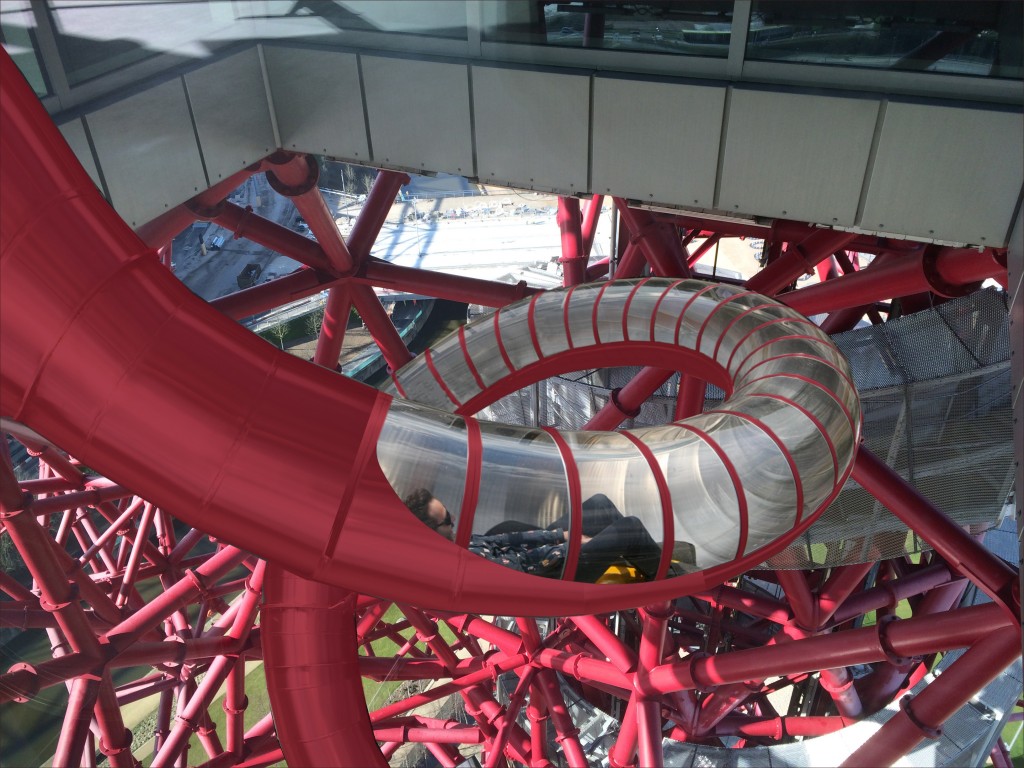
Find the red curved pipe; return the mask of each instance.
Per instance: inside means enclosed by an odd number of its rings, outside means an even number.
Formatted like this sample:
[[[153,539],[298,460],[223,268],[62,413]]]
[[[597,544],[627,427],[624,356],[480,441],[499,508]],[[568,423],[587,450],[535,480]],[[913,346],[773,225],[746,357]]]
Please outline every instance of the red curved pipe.
[[[188,523],[304,576],[369,594],[388,595],[427,608],[519,615],[596,613],[650,603],[706,588],[769,557],[767,547],[729,564],[668,581],[633,585],[594,585],[538,579],[480,559],[440,537],[428,537],[394,492],[374,459],[377,434],[390,397],[278,351],[197,298],[163,269],[156,256],[105,202],[6,53],[0,57],[1,195],[6,222],[0,233],[0,321],[4,330],[0,345],[0,415],[23,422],[90,465]]]
[[[296,577],[277,566],[269,565],[264,578],[264,603],[261,612],[263,654],[269,695],[279,740],[290,765],[329,765],[341,768],[386,768],[387,764],[377,746],[365,703],[356,645],[355,619],[356,595],[339,587],[319,584]]]

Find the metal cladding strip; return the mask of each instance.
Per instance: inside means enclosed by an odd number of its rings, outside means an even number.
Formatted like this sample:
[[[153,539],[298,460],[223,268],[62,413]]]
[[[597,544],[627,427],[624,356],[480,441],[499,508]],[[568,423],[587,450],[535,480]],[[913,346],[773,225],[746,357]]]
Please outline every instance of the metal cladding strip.
[[[21,421],[88,464],[195,527],[308,578],[433,609],[518,615],[566,615],[614,610],[705,589],[764,560],[805,529],[814,515],[735,561],[716,563],[677,579],[630,585],[597,585],[555,581],[517,573],[481,559],[439,536],[427,535],[386,478],[377,453],[357,472],[366,442],[379,444],[372,413],[388,410],[380,435],[394,431],[391,421],[436,425],[438,411],[408,402],[399,410],[387,395],[279,351],[209,306],[178,282],[104,200],[6,53],[0,55],[0,78],[5,83],[0,102],[0,191],[7,225],[0,232],[0,360],[0,415]],[[598,349],[592,340],[576,359],[605,366],[660,354],[673,364],[701,363],[701,355],[658,342],[614,343]],[[719,365],[707,359],[702,375],[729,387],[728,377]],[[595,292],[579,289],[571,299],[593,301]],[[482,425],[484,443],[496,439],[494,427]],[[854,444],[856,436],[846,433],[838,444]],[[525,370],[527,376],[544,368],[544,361]],[[666,282],[643,288],[663,292]],[[853,458],[843,454],[844,475]]]

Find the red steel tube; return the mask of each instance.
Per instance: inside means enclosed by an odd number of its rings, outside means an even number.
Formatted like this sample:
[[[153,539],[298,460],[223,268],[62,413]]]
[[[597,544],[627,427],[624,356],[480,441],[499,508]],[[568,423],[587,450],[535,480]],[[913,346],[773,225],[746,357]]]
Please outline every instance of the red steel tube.
[[[589,260],[592,250],[593,243],[595,239],[598,221],[602,210],[604,199],[603,195],[595,194],[588,201],[583,216],[582,230],[583,246],[583,255],[587,261]]]
[[[705,380],[692,374],[682,373],[674,416],[676,420],[680,420],[698,415],[703,412],[707,385]]]
[[[949,581],[952,575],[945,564],[937,563],[923,568],[919,570],[895,580],[887,581],[851,596],[838,608],[832,618],[834,624],[841,624],[870,611],[895,606],[900,600],[929,591]]]
[[[343,274],[345,270],[338,270],[332,263],[324,248],[317,242],[249,210],[230,202],[224,201],[208,212],[198,208],[195,215],[200,218],[209,217],[211,221],[233,232],[236,236],[264,246],[312,268],[336,274]]]
[[[753,291],[768,296],[774,296],[802,275],[813,269],[817,263],[827,258],[851,242],[856,236],[849,233],[828,229],[814,231],[798,244],[791,242],[782,256],[767,266],[746,282],[746,287]],[[813,314],[801,310],[805,314]]]
[[[77,768],[82,765],[82,754],[89,736],[93,710],[99,693],[100,680],[90,677],[78,677],[72,682],[62,728],[52,763],[53,768]]]
[[[720,605],[752,615],[775,623],[786,624],[793,618],[791,610],[785,603],[762,596],[753,594],[728,585],[723,584],[712,591],[695,593],[693,597],[715,606]]]
[[[100,735],[99,749],[106,756],[112,768],[135,768],[142,765],[134,757],[131,751],[132,733],[125,727],[119,703],[114,691],[109,672],[106,672],[100,684],[97,699],[94,709],[95,717]]]
[[[348,239],[348,248],[357,264],[363,263],[369,256],[371,247],[376,240],[401,187],[409,182],[409,176],[400,172],[380,170],[364,203],[362,211],[353,226]]]
[[[845,767],[862,766],[887,766],[899,759],[926,737],[936,737],[943,723],[973,696],[1002,672],[1021,652],[1021,630],[1019,624],[1000,630],[982,638],[917,695],[901,699],[901,711],[892,717],[841,764]]]
[[[617,428],[625,418],[637,415],[640,407],[672,375],[672,371],[647,366],[643,368],[621,389],[613,392],[607,403],[591,417],[584,428],[590,430],[611,430]]]
[[[908,526],[923,538],[959,573],[969,578],[1006,609],[1017,622],[1020,617],[1020,602],[1018,574],[1010,567],[945,515],[897,473],[861,444],[858,451],[851,477]]]
[[[709,237],[699,246],[695,250],[688,258],[688,264],[692,269],[708,251],[720,241],[721,236],[718,232]]]
[[[874,262],[865,269],[849,273],[837,278],[796,290],[778,297],[789,306],[807,316],[869,304],[886,299],[930,291],[943,295],[953,295],[959,288],[1005,273],[1006,267],[991,248],[981,253],[970,249],[941,248],[890,257]]]
[[[239,320],[267,310],[275,308],[285,303],[314,295],[337,282],[334,277],[322,279],[320,273],[312,269],[301,269],[270,282],[258,285],[212,300],[209,304],[228,318]]]
[[[333,371],[338,364],[342,351],[352,303],[351,298],[351,287],[347,284],[339,284],[330,289],[321,322],[313,359],[314,363]]]
[[[190,204],[206,208],[214,206],[227,198],[231,192],[264,167],[264,161],[260,161],[218,182],[189,201],[170,210],[155,219],[140,226],[136,231],[139,237],[151,248],[158,248],[172,241],[174,237],[196,220],[196,214],[189,208]]]
[[[561,255],[559,259],[563,269],[563,285],[568,286],[582,284],[586,279],[586,260],[579,199],[575,198],[559,197],[556,219],[561,233]]]
[[[392,370],[397,370],[413,359],[414,355],[410,352],[375,293],[367,285],[353,284],[351,288],[352,301],[375,341],[380,348],[383,356]]]
[[[112,501],[132,495],[130,491],[120,486],[115,485],[102,488],[96,488],[46,497],[33,502],[33,514],[40,515],[48,515],[79,507],[98,507],[104,502]]]
[[[893,652],[901,656],[912,656],[963,647],[1006,626],[1005,614],[999,605],[982,605],[940,615],[897,621],[886,627],[882,625],[812,637],[793,642],[746,650],[733,651],[708,658],[693,658],[655,668],[648,677],[652,692],[665,692],[734,683],[763,678],[767,669],[774,675],[785,675],[884,660]]]
[[[353,257],[340,235],[336,224],[317,186],[319,167],[312,155],[293,155],[289,160],[267,172],[267,179],[276,191],[291,198],[296,208],[306,221],[324,252],[333,271],[344,275],[354,267]]]
[[[795,620],[802,629],[809,632],[813,632],[819,628],[817,599],[812,594],[805,575],[803,571],[795,570],[777,570],[775,574],[779,583],[784,589]]]
[[[359,272],[352,278],[353,282],[363,282],[382,287],[399,287],[407,291],[415,291],[432,297],[477,304],[492,307],[501,307],[518,300],[539,293],[541,289],[529,287],[524,281],[511,285],[459,275],[447,274],[397,265],[371,257],[361,266]]]
[[[853,593],[859,588],[874,565],[874,560],[869,562],[834,568],[826,581],[819,590],[817,598],[817,613],[816,617],[818,628],[824,627],[832,618],[836,612]]]
[[[630,232],[632,242],[637,244],[653,273],[659,276],[679,276],[688,277],[690,273],[689,267],[682,256],[680,244],[674,238],[670,241],[663,230],[664,224],[655,220],[649,212],[632,208],[621,198],[614,198],[623,226]]]
[[[6,505],[0,508],[0,518],[6,527],[8,535],[22,557],[41,593],[39,600],[42,607],[53,612],[57,622],[73,650],[98,661],[101,654],[100,648],[87,618],[55,554],[55,545],[31,515],[34,511],[27,497],[20,499],[22,508],[9,509]],[[4,474],[10,471],[5,464],[0,463]]]
[[[787,736],[797,736],[812,737],[834,732],[853,724],[855,720],[839,716],[809,716],[805,717],[747,718],[735,717],[725,718],[716,730],[716,735],[739,735],[749,737],[765,737],[779,741]]]

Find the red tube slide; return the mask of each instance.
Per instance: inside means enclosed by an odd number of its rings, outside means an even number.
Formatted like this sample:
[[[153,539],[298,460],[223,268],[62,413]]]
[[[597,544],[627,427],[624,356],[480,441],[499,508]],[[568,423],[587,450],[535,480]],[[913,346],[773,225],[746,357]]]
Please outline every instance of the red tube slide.
[[[189,523],[310,579],[430,608],[519,615],[596,613],[650,603],[709,587],[763,560],[812,522],[813,515],[801,520],[790,535],[733,561],[675,579],[631,585],[599,585],[541,580],[484,561],[439,536],[428,535],[402,503],[378,465],[375,449],[392,397],[280,352],[198,299],[162,267],[156,255],[105,202],[7,55],[0,56],[1,189],[4,222],[0,236],[0,415],[24,423],[92,467]]]

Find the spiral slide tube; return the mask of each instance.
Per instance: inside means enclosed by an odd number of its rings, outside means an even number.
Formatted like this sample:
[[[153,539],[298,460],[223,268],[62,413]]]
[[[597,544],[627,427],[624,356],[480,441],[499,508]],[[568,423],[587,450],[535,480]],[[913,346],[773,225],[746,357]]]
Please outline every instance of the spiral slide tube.
[[[596,585],[538,580],[481,560],[440,537],[430,536],[404,507],[376,460],[380,434],[397,426],[439,423],[438,410],[403,402],[281,353],[200,301],[163,269],[156,257],[105,202],[7,56],[2,57],[2,195],[5,219],[0,241],[0,320],[2,324],[0,414],[28,425],[88,464],[191,524],[306,577],[366,593],[394,597],[428,608],[521,615],[580,613],[619,609],[709,587],[767,557],[813,521],[801,508],[783,526],[787,533],[757,549],[767,530],[747,513],[747,543],[708,542],[709,556],[742,556],[677,579],[633,585]],[[786,361],[768,358],[757,368],[746,356],[764,342],[752,338],[734,361],[717,362],[660,338],[605,346],[598,359],[571,350],[528,368],[533,376],[585,358],[601,365],[646,362],[701,365],[706,378],[726,383],[718,371],[737,363],[744,396],[799,397],[800,386],[775,390],[765,377]],[[840,423],[840,432],[830,437],[838,458],[827,466],[840,486],[851,466],[859,419],[855,396],[839,361],[818,355],[806,374],[771,377],[787,384],[827,373],[841,418],[817,418],[823,424]],[[746,469],[733,461],[729,487],[713,490],[736,505]],[[563,457],[585,437],[568,434],[553,439]],[[763,331],[792,322],[806,335],[808,324],[774,315]],[[570,507],[580,506],[579,478],[569,478]],[[695,445],[704,438],[686,428],[672,440]],[[748,305],[729,301],[723,318],[743,315]],[[612,306],[595,302],[569,302],[570,309]],[[510,371],[522,352],[506,345]],[[719,414],[740,426],[751,418]],[[657,297],[647,293],[632,300],[638,306]],[[705,458],[722,456],[706,441]],[[789,449],[794,466],[805,448]],[[765,424],[763,443],[777,442]],[[802,405],[809,422],[816,406]]]
[[[487,494],[485,508],[494,509],[498,496],[549,500],[568,489],[571,502],[604,493],[622,511],[640,517],[651,532],[664,528],[665,551],[674,540],[695,548],[695,568],[705,568],[738,559],[768,544],[817,514],[849,469],[859,433],[859,401],[844,358],[816,326],[779,303],[742,289],[690,280],[652,279],[620,282],[538,294],[468,326],[397,371],[392,390],[411,400],[467,415],[503,395],[561,369],[657,360],[664,367],[684,369],[720,385],[730,396],[718,409],[666,426],[619,432],[566,432],[438,418],[425,426],[421,410],[396,405],[388,416],[377,453],[388,476],[401,493],[416,485],[452,488],[442,499],[453,512],[461,478],[451,478],[452,467],[467,465],[460,519],[475,514],[467,501]],[[508,466],[526,468],[505,489]],[[578,504],[571,504],[574,521],[581,513]],[[409,455],[421,457],[411,468]]]

